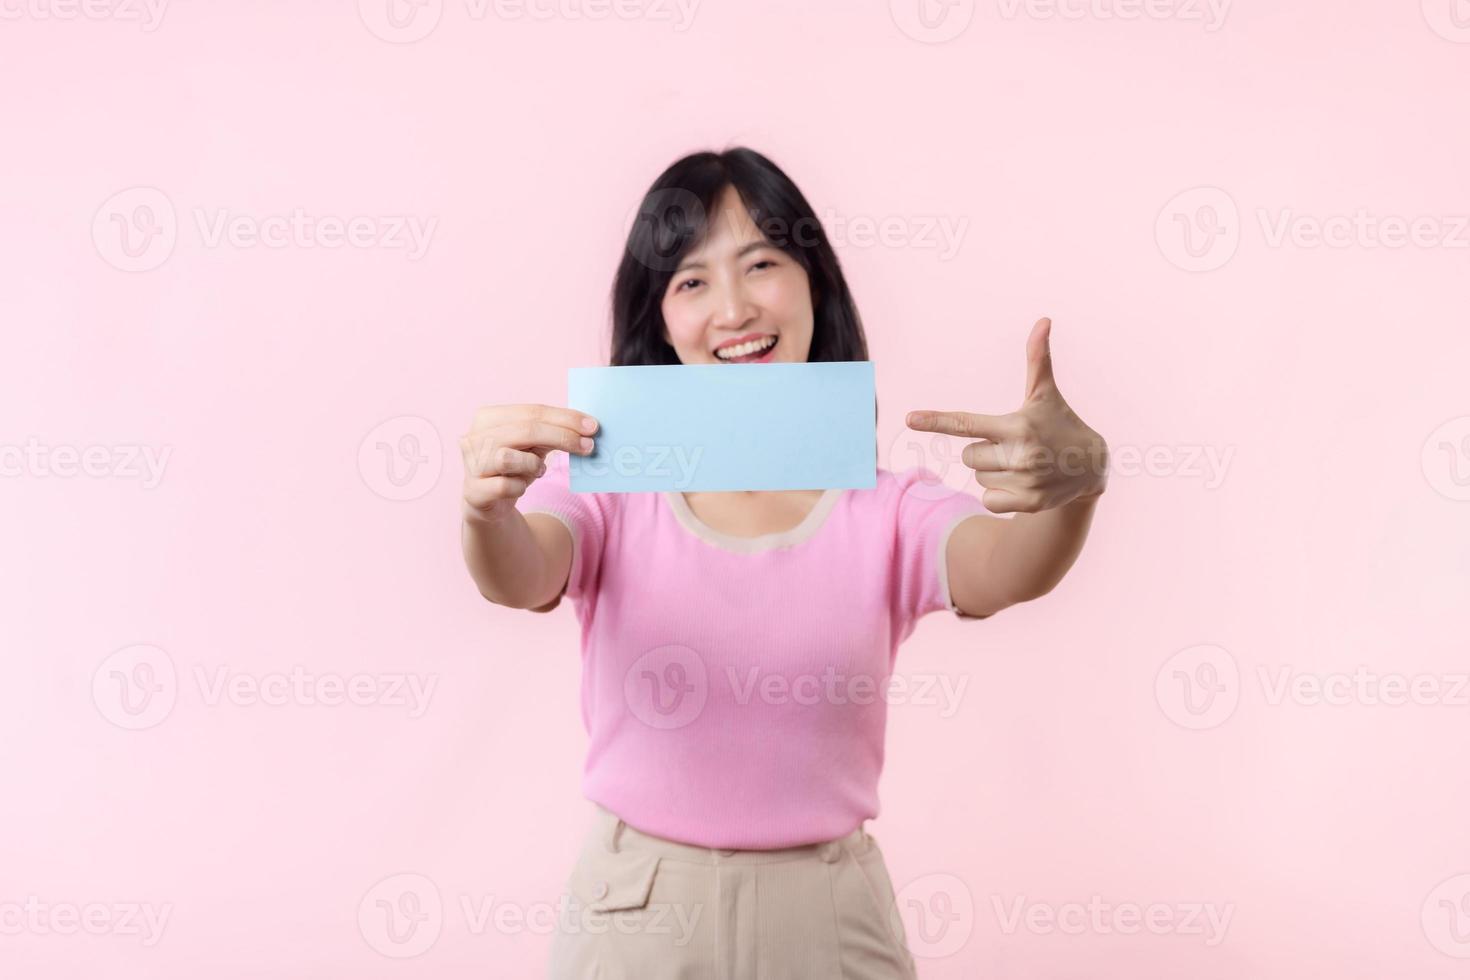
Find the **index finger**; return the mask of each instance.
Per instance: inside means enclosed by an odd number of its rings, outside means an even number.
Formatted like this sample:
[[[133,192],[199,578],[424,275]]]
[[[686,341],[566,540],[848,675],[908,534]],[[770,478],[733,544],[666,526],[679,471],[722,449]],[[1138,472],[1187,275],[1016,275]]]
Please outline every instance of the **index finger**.
[[[589,435],[595,432],[599,425],[596,419],[587,414],[570,408],[535,403],[490,406],[479,409],[476,413],[472,428],[482,428],[520,421],[537,421],[560,426],[580,433]],[[590,421],[590,426],[583,426],[584,421]]]
[[[510,422],[497,429],[496,441],[501,445],[533,452],[545,459],[546,453],[556,449],[578,454],[590,452],[594,440],[567,427],[545,422],[521,420]],[[588,449],[582,446],[585,439]]]
[[[1010,416],[1000,416],[958,412],[919,411],[908,413],[907,427],[921,431],[928,431],[951,435],[989,439],[993,441],[1007,438],[1016,432],[1015,420]]]

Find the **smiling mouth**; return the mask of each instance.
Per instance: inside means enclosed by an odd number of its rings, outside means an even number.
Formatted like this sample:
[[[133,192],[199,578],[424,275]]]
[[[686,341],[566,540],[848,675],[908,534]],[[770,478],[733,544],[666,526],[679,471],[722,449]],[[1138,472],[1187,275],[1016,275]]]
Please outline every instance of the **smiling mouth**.
[[[749,363],[761,360],[772,351],[780,338],[772,334],[760,339],[737,345],[733,345],[716,351],[714,357],[723,363]]]

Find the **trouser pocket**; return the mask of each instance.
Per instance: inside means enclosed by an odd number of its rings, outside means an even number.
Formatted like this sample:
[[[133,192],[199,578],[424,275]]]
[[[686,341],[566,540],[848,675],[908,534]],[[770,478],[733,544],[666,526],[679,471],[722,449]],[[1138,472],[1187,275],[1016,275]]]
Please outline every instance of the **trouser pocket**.
[[[704,908],[687,894],[690,890],[676,866],[647,851],[626,850],[610,851],[600,843],[591,843],[582,853],[564,889],[557,930],[552,943],[550,980],[674,980],[703,975],[689,971],[686,965],[709,952],[696,944],[696,931]]]
[[[916,974],[916,968],[907,944],[906,934],[885,859],[875,839],[865,833],[851,853],[855,882],[862,892],[855,898],[856,905],[865,909],[868,920],[859,927],[853,927],[849,932],[864,942],[868,939],[883,946],[882,968],[890,971],[873,975],[897,978],[913,978]],[[844,936],[844,947],[855,945],[853,939]]]

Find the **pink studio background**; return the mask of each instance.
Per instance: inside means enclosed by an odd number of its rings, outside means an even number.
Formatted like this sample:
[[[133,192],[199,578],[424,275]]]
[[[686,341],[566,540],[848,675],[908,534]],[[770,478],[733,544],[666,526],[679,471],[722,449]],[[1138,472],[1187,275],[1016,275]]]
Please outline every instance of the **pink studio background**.
[[[7,627],[0,699],[0,974],[17,977],[539,977],[548,943],[544,920],[591,814],[579,792],[578,629],[569,604],[545,617],[486,605],[459,558],[459,436],[481,403],[564,400],[566,367],[606,363],[607,294],[631,207],[661,168],[691,149],[750,144],[786,168],[829,224],[870,334],[890,469],[946,458],[903,437],[903,412],[921,407],[1003,413],[1020,405],[1027,328],[1051,315],[1059,387],[1113,448],[1115,471],[1083,558],[1054,594],[979,623],[929,616],[899,654],[901,676],[949,679],[958,702],[894,704],[878,821],[923,978],[1450,978],[1470,970],[1465,594],[1470,582],[1470,333],[1467,328],[1470,11],[1443,3],[1089,3],[953,3],[793,4],[632,0],[596,20],[583,7],[430,0],[390,21],[382,2],[127,5],[9,0],[0,25],[3,383],[0,387],[0,609]],[[339,248],[269,219],[299,212],[313,221],[363,219]],[[331,684],[363,684],[367,703],[315,704]],[[411,932],[382,913],[418,898],[425,918]],[[1119,912],[1129,902],[1155,916],[1153,932]],[[155,480],[132,455],[169,453]],[[296,667],[314,686],[277,693]]]

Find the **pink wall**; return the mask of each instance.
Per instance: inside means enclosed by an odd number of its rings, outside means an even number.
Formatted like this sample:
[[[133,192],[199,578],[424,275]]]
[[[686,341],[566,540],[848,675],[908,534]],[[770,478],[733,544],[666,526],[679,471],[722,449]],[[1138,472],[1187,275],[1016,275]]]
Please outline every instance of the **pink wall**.
[[[1470,194],[1470,10],[1463,0],[1275,4],[1196,0],[1009,0],[849,5],[628,0],[600,20],[567,3],[431,0],[391,21],[384,1],[232,4],[0,0],[3,382],[0,386],[0,615],[8,626],[0,701],[0,973],[20,977],[536,977],[548,944],[544,918],[591,812],[579,795],[578,631],[569,606],[545,617],[487,606],[458,557],[459,435],[480,403],[564,400],[565,368],[603,360],[606,296],[630,208],[656,172],[686,150],[744,142],[785,166],[829,224],[870,331],[891,466],[919,461],[898,426],[913,407],[1005,412],[1020,404],[1027,328],[1047,314],[1061,391],[1112,444],[1116,468],[1085,555],[1056,593],[977,624],[930,616],[899,655],[904,677],[948,679],[951,695],[894,705],[878,835],[888,853],[924,979],[1464,977],[1470,950],[1470,697],[1464,611],[1470,576],[1470,402],[1465,383]],[[404,908],[417,895],[426,916],[413,936],[386,933],[379,900]]]

